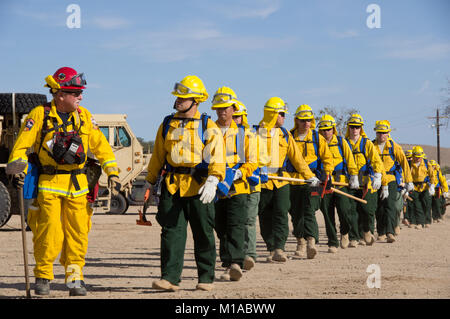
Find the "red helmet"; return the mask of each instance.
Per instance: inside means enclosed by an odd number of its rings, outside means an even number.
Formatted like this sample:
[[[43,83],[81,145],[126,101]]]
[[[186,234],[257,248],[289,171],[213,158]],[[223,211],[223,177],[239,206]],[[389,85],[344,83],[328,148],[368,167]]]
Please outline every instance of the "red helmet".
[[[83,73],[77,73],[77,71],[72,68],[68,67],[62,67],[55,72],[53,76],[48,76],[46,79],[47,85],[45,86],[55,89],[67,89],[78,90],[85,89],[86,81]]]

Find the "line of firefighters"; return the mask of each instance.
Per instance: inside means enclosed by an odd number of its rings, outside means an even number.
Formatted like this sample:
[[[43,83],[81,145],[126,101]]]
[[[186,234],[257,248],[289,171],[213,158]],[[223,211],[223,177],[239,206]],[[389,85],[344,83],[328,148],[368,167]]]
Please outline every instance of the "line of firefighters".
[[[312,109],[307,105],[300,105],[295,112],[294,128],[289,131],[283,127],[288,106],[280,97],[272,97],[265,103],[263,120],[253,127],[248,125],[246,108],[230,87],[218,88],[212,99],[212,108],[218,114],[215,123],[207,114],[198,112],[199,104],[208,100],[208,94],[202,81],[197,76],[188,76],[176,84],[172,93],[177,97],[174,105],[175,113],[165,117],[157,132],[153,153],[148,166],[147,185],[158,200],[156,219],[161,226],[161,279],[152,282],[152,288],[170,291],[178,291],[183,267],[188,222],[193,233],[195,258],[198,275],[197,290],[211,291],[215,277],[216,255],[215,231],[220,241],[219,253],[224,271],[219,277],[223,280],[239,281],[244,271],[252,269],[257,259],[256,247],[257,219],[259,219],[260,232],[269,252],[268,261],[287,262],[285,246],[289,233],[289,214],[297,244],[293,258],[316,258],[319,233],[315,212],[320,209],[324,216],[329,252],[334,253],[340,248],[372,245],[375,241],[375,226],[378,237],[392,243],[397,239],[400,213],[406,201],[404,223],[419,228],[441,220],[445,210],[443,199],[448,197],[448,186],[437,163],[427,160],[421,147],[417,146],[405,153],[390,137],[390,123],[384,119],[375,123],[376,140],[370,141],[363,129],[364,121],[358,113],[348,118],[346,136],[338,136],[333,116],[325,115],[316,123]],[[35,289],[36,295],[50,295],[50,282],[54,279],[53,264],[57,257],[65,269],[65,280],[71,296],[86,296],[87,290],[83,275],[96,183],[88,180],[87,151],[93,152],[107,176],[112,195],[120,191],[119,170],[111,147],[89,111],[80,105],[86,85],[85,75],[69,67],[63,67],[44,79],[52,95],[52,101],[33,109],[23,123],[5,170],[20,195],[26,188],[34,199],[29,209],[27,221],[33,234]],[[335,221],[335,208],[339,219],[339,239]]]
[[[247,110],[231,88],[225,86],[218,89],[212,100],[212,108],[217,114],[217,122],[198,111],[198,105],[209,98],[203,82],[197,77],[189,75],[175,85],[172,94],[177,97],[174,106],[177,112],[165,118],[157,133],[153,152],[148,168],[147,182],[153,194],[158,194],[158,210],[156,218],[161,226],[161,279],[153,282],[153,288],[169,291],[178,291],[183,265],[187,223],[191,224],[198,275],[197,289],[209,291],[213,288],[216,252],[214,238],[214,229],[220,241],[219,253],[224,271],[220,276],[221,280],[239,281],[244,271],[252,269],[257,259],[256,248],[256,221],[258,216],[261,235],[269,253],[268,262],[287,262],[285,246],[289,231],[289,214],[297,244],[293,258],[316,258],[319,233],[315,212],[320,209],[324,218],[330,253],[336,253],[339,247],[344,248],[375,244],[375,226],[379,241],[395,242],[399,233],[401,213],[404,209],[404,224],[417,228],[428,227],[432,222],[440,222],[445,211],[445,200],[448,196],[448,186],[438,164],[427,160],[422,148],[418,145],[406,152],[390,137],[390,121],[382,120],[375,122],[376,139],[370,140],[365,133],[363,118],[357,113],[348,118],[346,136],[337,135],[335,119],[328,114],[322,116],[316,125],[313,109],[306,105],[300,105],[295,112],[294,128],[289,131],[283,127],[288,106],[280,97],[271,97],[264,106],[264,116],[258,125],[250,126],[247,121]],[[335,208],[338,214],[340,238],[338,238],[335,219]],[[365,201],[351,199],[351,195]]]

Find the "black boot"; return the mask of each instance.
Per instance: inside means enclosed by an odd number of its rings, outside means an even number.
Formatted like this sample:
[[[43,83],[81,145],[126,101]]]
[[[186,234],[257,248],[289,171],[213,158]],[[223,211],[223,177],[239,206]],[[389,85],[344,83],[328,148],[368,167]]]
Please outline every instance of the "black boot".
[[[72,281],[70,288],[71,287],[69,291],[69,296],[86,296],[87,292],[85,284],[83,280]]]
[[[40,278],[36,278],[35,283],[35,294],[38,295],[49,295],[50,293],[50,286],[49,284],[50,280],[48,279]]]

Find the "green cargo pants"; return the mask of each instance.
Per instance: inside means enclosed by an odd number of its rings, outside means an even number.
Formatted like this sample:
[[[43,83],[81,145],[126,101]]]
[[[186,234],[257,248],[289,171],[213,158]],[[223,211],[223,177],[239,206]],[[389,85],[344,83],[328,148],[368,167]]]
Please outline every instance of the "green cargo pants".
[[[214,203],[204,204],[199,200],[199,196],[185,197],[180,197],[179,191],[173,195],[168,192],[164,182],[163,184],[156,219],[162,228],[161,235],[161,278],[167,280],[173,284],[178,285],[180,281],[184,260],[184,256],[187,234],[187,224],[190,223],[194,241],[194,254],[197,267],[198,277],[198,283],[212,283],[214,280],[214,275],[216,256],[214,229]]]
[[[289,198],[290,190],[290,185],[288,184],[279,188],[274,187],[274,190],[262,189],[258,208],[258,212],[261,234],[262,237],[265,242],[268,251],[273,251],[276,249],[280,249],[285,250],[285,244],[289,233],[288,216],[288,212],[290,208],[290,202]]]
[[[321,197],[317,195],[315,196],[311,196],[311,187],[308,185],[291,185],[291,195],[290,193],[291,208],[289,212],[291,216],[293,227],[293,235],[297,238],[304,238],[311,237],[315,238],[317,244],[319,240],[319,234],[317,221],[315,215],[316,211],[320,209]]]
[[[258,215],[258,209],[260,198],[261,192],[253,192],[255,193],[248,194],[246,207],[247,213],[247,220],[245,224],[246,231],[245,234],[244,249],[245,255],[251,257],[256,261],[257,256],[256,249],[256,222]]]
[[[394,234],[395,227],[398,225],[398,214],[397,210],[398,190],[397,191],[398,186],[396,181],[391,181],[393,182],[388,183],[388,188],[389,194],[387,198],[383,199],[380,198],[381,188],[377,193],[378,203],[376,213],[376,227],[378,235]]]
[[[375,225],[375,215],[377,208],[378,192],[370,193],[370,190],[363,199],[367,201],[367,204],[361,203],[362,202],[353,201],[357,212],[358,218],[358,229],[357,233],[358,239],[362,239],[364,233],[369,231],[374,235]],[[357,197],[362,198],[363,192],[362,188],[357,190],[351,190],[349,193]]]
[[[335,204],[334,193],[325,194],[321,201],[320,205],[320,209],[324,217],[326,232],[328,240],[327,246],[332,247],[330,246],[339,247],[339,241],[337,235],[335,219]]]
[[[408,215],[410,218],[410,223],[414,225],[420,225],[424,226],[425,222],[425,217],[427,209],[427,200],[430,196],[428,190],[426,190],[422,192],[413,191],[410,196],[413,200],[411,204],[411,210],[408,211]]]
[[[441,218],[442,216],[442,199],[441,201],[442,193],[439,198],[435,195],[436,196],[432,196],[432,216],[433,220],[437,220]],[[440,191],[437,187],[436,189],[436,193],[438,193]]]
[[[244,252],[245,230],[245,224],[247,220],[247,212],[246,208],[248,194],[240,194],[229,198],[219,199],[215,204],[215,228],[220,241],[219,252],[223,267],[229,267],[232,263],[236,263],[242,268],[245,255]]]
[[[332,222],[334,226],[334,231],[337,232],[335,226],[335,222],[334,209],[336,208],[339,220],[340,227],[339,231],[341,235],[349,234],[349,240],[359,240],[358,229],[358,217],[356,209],[356,205],[353,200],[343,195],[336,193],[331,194],[326,194],[322,200],[321,205],[321,211],[325,214],[326,211],[332,213],[328,213]],[[329,230],[327,228],[327,235],[329,239],[328,246],[337,246],[335,243],[336,241],[338,245],[337,237],[336,233],[336,240],[330,241],[330,237],[328,234]],[[338,189],[344,192],[349,193],[349,187],[342,187]],[[326,219],[324,223],[327,223]],[[331,196],[331,199],[328,198]],[[332,236],[332,233],[329,234]]]

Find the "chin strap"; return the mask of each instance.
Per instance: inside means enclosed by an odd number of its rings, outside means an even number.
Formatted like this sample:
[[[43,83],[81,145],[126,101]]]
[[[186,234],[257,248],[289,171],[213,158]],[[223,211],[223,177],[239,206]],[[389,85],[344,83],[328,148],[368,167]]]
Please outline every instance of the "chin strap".
[[[189,108],[183,111],[177,111],[181,113],[186,113],[193,107],[196,102],[194,101],[193,100]],[[175,100],[173,107],[173,109],[176,109],[176,102]]]

